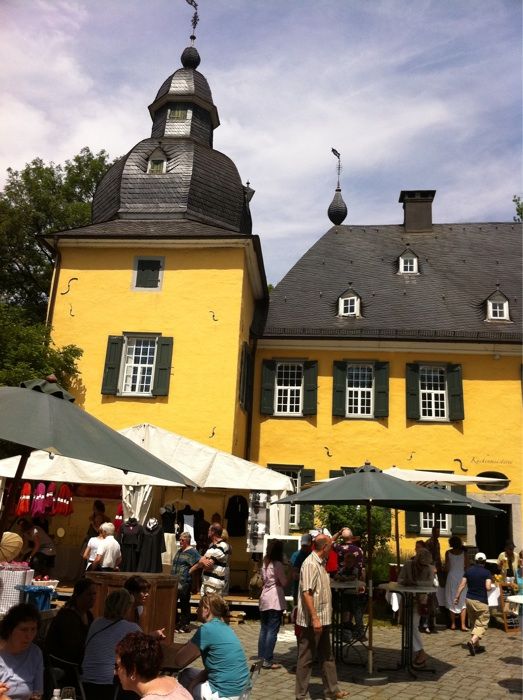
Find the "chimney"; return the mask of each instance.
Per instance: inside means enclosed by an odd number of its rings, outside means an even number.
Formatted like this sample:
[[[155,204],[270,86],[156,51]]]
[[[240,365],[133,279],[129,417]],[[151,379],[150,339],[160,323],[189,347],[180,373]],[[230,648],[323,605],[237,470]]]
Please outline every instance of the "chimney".
[[[404,226],[406,232],[428,232],[432,231],[432,203],[437,190],[402,190],[400,193],[399,202],[403,204],[404,214]]]

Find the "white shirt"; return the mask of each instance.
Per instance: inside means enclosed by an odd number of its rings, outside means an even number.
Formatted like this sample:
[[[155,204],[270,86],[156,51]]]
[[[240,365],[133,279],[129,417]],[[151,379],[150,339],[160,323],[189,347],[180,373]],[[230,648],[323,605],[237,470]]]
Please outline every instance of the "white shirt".
[[[101,556],[100,564],[101,568],[116,568],[121,556],[121,550],[119,544],[112,535],[108,535],[102,540],[101,540],[97,550],[97,556]]]
[[[93,537],[88,540],[87,546],[89,550],[88,562],[91,563],[93,562],[97,554],[99,548],[99,544],[102,542],[102,538],[97,536]]]

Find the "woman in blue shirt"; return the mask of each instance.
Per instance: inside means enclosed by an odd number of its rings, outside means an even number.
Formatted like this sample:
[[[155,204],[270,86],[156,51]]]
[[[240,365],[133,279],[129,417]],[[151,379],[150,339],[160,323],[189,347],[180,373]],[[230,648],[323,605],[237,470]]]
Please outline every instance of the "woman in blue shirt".
[[[10,700],[25,700],[43,693],[43,664],[42,651],[32,642],[36,636],[40,620],[40,616],[36,608],[29,604],[20,604],[11,608],[0,623],[0,685],[4,684],[7,688],[6,693]]]
[[[228,615],[228,606],[220,596],[214,593],[209,593],[202,596],[198,609],[198,619],[204,623],[197,631],[189,642],[176,654],[175,665],[182,667],[189,663],[200,653],[205,667],[203,671],[192,668],[184,669],[178,676],[179,682],[191,692],[194,698],[200,700],[233,700],[240,697],[249,685],[250,679],[247,661],[245,653],[237,636],[224,620]]]

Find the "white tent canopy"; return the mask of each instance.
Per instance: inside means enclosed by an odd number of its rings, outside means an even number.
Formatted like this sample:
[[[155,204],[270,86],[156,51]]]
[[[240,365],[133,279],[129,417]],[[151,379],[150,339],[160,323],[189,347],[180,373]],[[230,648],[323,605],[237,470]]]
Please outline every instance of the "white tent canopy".
[[[293,492],[293,486],[289,477],[256,464],[149,424],[142,424],[118,431],[128,438],[189,477],[201,488],[226,488],[236,490],[262,490],[282,492]],[[23,475],[26,480],[100,484],[178,486],[186,486],[176,481],[170,481],[135,473],[125,473],[118,469],[56,455],[51,459],[46,451],[32,451]],[[19,456],[0,460],[0,477],[9,478],[14,476],[19,460]]]
[[[425,486],[436,484],[452,485],[481,484],[490,484],[501,483],[506,481],[502,479],[482,477],[479,476],[465,475],[443,472],[408,469],[402,469],[394,466],[384,471],[384,473],[397,478]]]

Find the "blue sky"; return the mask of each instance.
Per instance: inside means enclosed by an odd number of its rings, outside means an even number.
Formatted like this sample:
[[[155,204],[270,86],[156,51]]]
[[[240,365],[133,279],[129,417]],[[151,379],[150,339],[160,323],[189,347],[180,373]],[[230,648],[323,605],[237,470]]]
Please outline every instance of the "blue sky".
[[[521,192],[521,1],[513,0],[200,0],[196,44],[203,59],[199,69],[208,79],[221,120],[213,145],[234,159],[244,183],[248,178],[256,192],[252,204],[254,231],[261,237],[268,279],[275,284],[296,261],[330,226],[326,213],[336,182],[334,147],[342,153],[342,192],[349,209],[347,224],[401,223],[403,211],[397,201],[400,189],[435,188],[434,221],[438,222],[507,221],[513,218],[512,195]],[[0,87],[0,170],[3,179],[7,166],[19,168],[36,156],[62,163],[86,145],[95,150],[105,148],[113,156],[122,155],[137,142],[151,134],[148,107],[164,79],[180,66],[179,58],[191,32],[192,8],[183,0],[2,0],[0,11]]]

